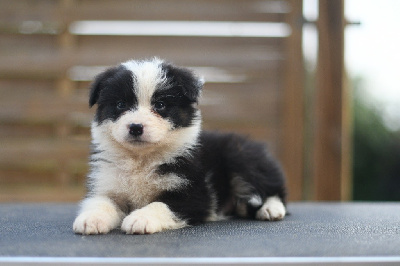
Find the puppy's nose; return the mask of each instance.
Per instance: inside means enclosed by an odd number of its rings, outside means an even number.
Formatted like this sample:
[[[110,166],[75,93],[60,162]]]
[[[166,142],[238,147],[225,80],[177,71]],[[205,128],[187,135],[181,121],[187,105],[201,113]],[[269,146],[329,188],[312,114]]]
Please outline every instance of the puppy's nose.
[[[138,137],[142,135],[143,133],[143,125],[141,124],[136,124],[134,123],[129,125],[129,134],[131,134],[133,136]]]

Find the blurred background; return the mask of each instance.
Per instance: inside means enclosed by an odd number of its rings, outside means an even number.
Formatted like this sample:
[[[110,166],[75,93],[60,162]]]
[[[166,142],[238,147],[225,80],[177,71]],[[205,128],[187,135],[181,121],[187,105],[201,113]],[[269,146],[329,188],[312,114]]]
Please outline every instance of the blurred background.
[[[90,124],[94,111],[88,108],[88,87],[94,76],[106,68],[130,59],[142,59],[156,56],[192,69],[204,77],[206,82],[200,106],[203,114],[204,128],[242,133],[265,143],[281,161],[287,176],[290,200],[400,200],[400,86],[398,69],[400,40],[398,33],[400,2],[393,0],[138,0],[0,0],[0,202],[25,201],[77,201],[84,196],[90,140]]]

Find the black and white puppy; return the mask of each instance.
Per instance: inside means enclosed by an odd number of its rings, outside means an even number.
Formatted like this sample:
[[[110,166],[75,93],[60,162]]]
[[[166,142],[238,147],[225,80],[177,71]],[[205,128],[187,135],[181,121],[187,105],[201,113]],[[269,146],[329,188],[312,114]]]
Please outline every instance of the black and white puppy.
[[[128,61],[116,67],[109,69],[97,76],[91,87],[89,105],[98,105],[92,127],[92,152],[90,162],[91,169],[88,179],[88,196],[82,201],[79,214],[73,225],[73,231],[82,234],[102,234],[119,227],[128,234],[140,234],[153,233],[208,221],[215,221],[230,216],[248,217],[260,220],[282,220],[286,214],[285,203],[285,187],[283,175],[279,166],[262,145],[237,135],[201,132],[201,115],[197,105],[204,82],[188,69],[180,68],[157,59],[146,61]]]

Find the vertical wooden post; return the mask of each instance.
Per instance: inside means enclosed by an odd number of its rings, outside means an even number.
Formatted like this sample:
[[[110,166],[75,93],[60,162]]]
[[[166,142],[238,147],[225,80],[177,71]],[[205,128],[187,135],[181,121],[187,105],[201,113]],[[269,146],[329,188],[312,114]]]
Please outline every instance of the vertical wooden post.
[[[63,60],[64,75],[57,80],[57,89],[62,97],[68,97],[72,92],[75,88],[75,84],[67,77],[67,68],[72,65],[71,60],[69,57],[72,53],[76,46],[76,37],[72,35],[69,31],[69,26],[71,22],[70,16],[71,12],[71,8],[76,4],[76,0],[61,0],[58,7],[57,18],[62,26],[62,32],[58,34],[58,39],[59,55]]]
[[[318,21],[319,45],[316,84],[315,134],[314,153],[314,165],[313,178],[314,182],[315,200],[338,200],[342,199],[342,185],[345,180],[349,178],[348,174],[343,172],[343,153],[346,149],[343,149],[343,111],[345,98],[343,82],[344,62],[344,0],[319,0],[319,17]]]
[[[284,108],[283,112],[282,131],[283,132],[282,155],[283,166],[287,175],[287,179],[289,196],[289,200],[303,200],[303,168],[304,160],[303,156],[304,150],[304,70],[302,44],[302,37],[303,17],[302,10],[303,1],[295,0],[290,0],[291,11],[287,14],[286,22],[290,25],[292,30],[291,34],[286,40],[286,52],[287,58],[285,68],[285,80],[283,98]]]
[[[353,187],[352,176],[353,171],[352,166],[353,161],[352,128],[352,119],[353,115],[352,110],[352,94],[350,82],[347,75],[344,70],[343,77],[343,90],[342,113],[343,111],[342,120],[342,139],[341,146],[342,150],[341,185],[341,201],[347,201],[352,199],[352,191]]]
[[[73,62],[70,56],[73,52],[76,46],[76,38],[69,31],[71,8],[76,4],[76,0],[60,0],[59,3],[57,15],[57,19],[62,26],[62,32],[58,36],[57,40],[59,57],[63,59],[62,67],[63,73],[56,81],[56,88],[60,98],[67,103],[72,94],[75,89],[75,83],[69,79],[67,72],[68,68],[72,66]],[[72,176],[68,165],[69,161],[65,161],[64,157],[61,157],[58,162],[58,174],[57,178],[60,186],[65,188],[70,183]],[[57,137],[58,137],[61,143],[66,143],[67,138],[72,130],[72,126],[67,118],[67,112],[64,117],[56,126]]]

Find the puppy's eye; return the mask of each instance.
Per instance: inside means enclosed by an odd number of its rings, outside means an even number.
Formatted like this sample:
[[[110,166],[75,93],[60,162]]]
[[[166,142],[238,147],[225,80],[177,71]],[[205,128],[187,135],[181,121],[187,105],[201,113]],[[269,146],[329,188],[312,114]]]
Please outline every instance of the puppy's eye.
[[[159,102],[155,102],[154,105],[154,109],[157,111],[161,111],[165,109],[166,107],[165,103],[161,101],[157,101]]]
[[[117,108],[121,110],[126,108],[126,103],[122,101],[118,101],[120,102],[117,102]]]

